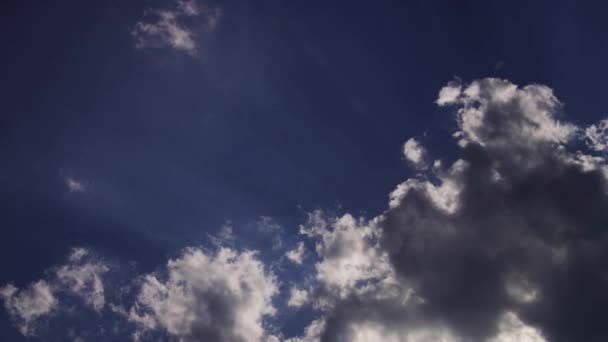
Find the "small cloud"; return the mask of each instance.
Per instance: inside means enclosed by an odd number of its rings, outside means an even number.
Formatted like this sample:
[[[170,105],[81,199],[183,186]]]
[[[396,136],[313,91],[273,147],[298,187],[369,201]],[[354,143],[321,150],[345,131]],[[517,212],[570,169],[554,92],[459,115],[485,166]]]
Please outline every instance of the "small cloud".
[[[146,10],[144,16],[146,18],[137,22],[131,31],[137,49],[150,48],[168,48],[185,52],[193,56],[198,53],[198,49],[196,40],[197,34],[194,29],[182,22],[182,18],[189,17],[193,18],[200,17],[204,22],[207,32],[211,32],[215,30],[218,21],[221,15],[221,10],[218,8],[204,6],[193,0],[175,0],[171,8],[163,9]]]
[[[272,246],[273,250],[277,250],[283,247],[283,242],[282,237],[284,230],[282,226],[273,218],[268,216],[261,216],[257,223],[257,228],[260,232],[272,235]]]
[[[296,248],[287,252],[285,255],[291,261],[296,264],[302,264],[303,258],[305,251],[304,244],[303,242],[299,242]]]
[[[235,240],[235,235],[234,237],[232,222],[228,220],[220,229],[218,233],[215,235],[208,234],[212,244],[218,247],[231,242]]]
[[[593,124],[586,128],[584,134],[584,138],[586,142],[588,147],[593,150],[599,152],[606,152],[608,149],[608,119],[604,119],[595,124]]]
[[[26,288],[21,290],[11,284],[6,285],[0,288],[0,297],[4,302],[4,306],[8,313],[24,336],[36,336],[36,324],[38,319],[51,313],[57,306],[57,299],[53,294],[51,286],[44,280],[40,280],[30,285]]]
[[[0,298],[4,303],[5,308],[13,322],[24,336],[36,336],[40,321],[50,315],[59,308],[60,300],[58,294],[69,293],[80,297],[86,304],[98,312],[103,308],[105,302],[102,275],[109,270],[104,263],[91,261],[89,256],[89,251],[83,248],[73,248],[66,264],[54,269],[53,276],[47,279],[41,279],[32,283],[25,288],[20,289],[10,283],[0,288]]]
[[[403,148],[403,154],[406,159],[415,169],[419,170],[426,169],[428,165],[427,164],[426,157],[427,151],[413,138],[411,138],[405,142]]]
[[[300,307],[302,306],[308,302],[309,295],[308,291],[299,289],[293,286],[290,290],[290,297],[287,304],[290,307]]]
[[[83,182],[72,177],[68,177],[65,179],[65,183],[67,187],[70,192],[85,192],[86,190],[86,186]]]

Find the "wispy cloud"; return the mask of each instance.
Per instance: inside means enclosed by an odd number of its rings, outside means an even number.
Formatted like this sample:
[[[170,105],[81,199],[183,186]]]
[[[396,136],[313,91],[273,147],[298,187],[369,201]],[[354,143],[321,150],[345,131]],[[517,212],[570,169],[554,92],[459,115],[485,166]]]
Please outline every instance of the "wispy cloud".
[[[75,178],[71,177],[67,177],[65,178],[65,182],[67,189],[71,192],[82,192],[86,191],[86,186],[84,182]]]
[[[191,26],[186,24],[183,19],[188,17],[200,19],[207,32],[214,31],[221,15],[221,10],[216,7],[208,7],[200,4],[193,0],[175,0],[169,8],[161,9],[149,9],[145,11],[142,20],[136,23],[131,32],[137,49],[152,48],[167,48],[179,51],[183,51],[192,56],[197,55],[198,51],[197,37],[200,32]]]

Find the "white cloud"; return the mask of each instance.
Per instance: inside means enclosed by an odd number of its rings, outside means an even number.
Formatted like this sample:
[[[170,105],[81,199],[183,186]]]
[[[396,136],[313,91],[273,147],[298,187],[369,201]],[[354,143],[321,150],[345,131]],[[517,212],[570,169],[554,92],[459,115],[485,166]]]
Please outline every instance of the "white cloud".
[[[309,294],[307,290],[302,290],[295,287],[290,288],[290,298],[288,301],[288,306],[291,307],[300,307],[306,303],[308,302],[308,300]]]
[[[315,264],[317,281],[340,297],[344,297],[353,291],[365,287],[367,282],[385,278],[391,272],[387,257],[377,245],[377,231],[373,223],[357,220],[349,213],[339,218],[325,218],[322,212],[317,211],[310,214],[308,224],[300,227],[300,232],[305,235],[320,239],[316,246],[316,252],[321,257],[321,261]]]
[[[462,105],[458,112],[458,122],[460,129],[461,145],[465,145],[471,141],[487,147],[503,147],[509,144],[526,145],[530,146],[539,143],[546,143],[563,144],[570,140],[577,131],[577,127],[568,123],[562,123],[554,118],[554,113],[561,104],[554,95],[552,89],[546,86],[534,84],[520,88],[506,80],[491,78],[474,81],[461,92],[461,85],[448,84],[440,91],[437,101],[438,105],[457,104]]]
[[[434,162],[435,167],[433,171],[441,183],[436,185],[427,180],[423,180],[411,178],[400,184],[397,187],[389,196],[390,199],[389,206],[391,208],[397,207],[404,198],[406,198],[410,191],[414,189],[422,193],[430,199],[437,208],[447,213],[453,213],[459,208],[459,197],[461,189],[461,182],[462,172],[467,168],[467,163],[462,160],[458,160],[446,171],[441,168],[441,162]]]
[[[499,323],[499,331],[498,335],[488,340],[488,342],[547,342],[543,335],[539,330],[524,323],[520,319],[514,312],[508,312],[504,313]]]
[[[0,296],[4,301],[5,308],[14,320],[21,333],[27,336],[35,334],[37,320],[47,316],[60,307],[60,294],[74,294],[80,297],[84,302],[98,312],[103,308],[105,302],[102,276],[108,269],[102,262],[92,262],[88,257],[90,253],[86,248],[73,248],[66,264],[53,269],[55,277],[40,280],[21,290],[10,283],[0,289]]]
[[[456,82],[450,82],[447,86],[443,87],[440,91],[436,102],[439,106],[443,106],[455,103],[457,102],[462,92],[460,83]]]
[[[83,260],[89,253],[86,249],[80,248],[74,248],[69,258],[71,262],[56,269],[56,275],[59,282],[66,286],[70,291],[80,296],[87,305],[91,306],[94,310],[99,311],[102,309],[105,303],[104,288],[102,281],[102,275],[108,271],[108,267],[102,263],[98,262],[83,262]]]
[[[238,253],[230,249],[222,248],[214,255],[208,255],[200,249],[191,248],[186,250],[180,258],[169,261],[167,265],[168,276],[166,280],[159,279],[158,275],[150,274],[145,276],[135,304],[129,312],[129,319],[139,325],[141,334],[154,329],[162,329],[170,335],[184,341],[212,340],[219,341],[259,341],[263,338],[269,336],[262,324],[263,316],[274,315],[276,309],[272,306],[271,299],[277,292],[277,283],[273,274],[268,272],[252,251]]]
[[[599,152],[606,152],[608,148],[608,119],[604,119],[595,124],[591,125],[585,129],[585,134],[586,142],[589,148]]]
[[[426,155],[427,153],[423,146],[420,145],[414,138],[410,138],[404,143],[403,148],[403,152],[404,156],[409,163],[415,168],[420,170],[425,169],[428,165],[427,166]]]
[[[0,297],[4,302],[4,306],[7,311],[15,322],[21,333],[26,336],[30,336],[35,335],[36,325],[36,320],[41,317],[48,315],[57,307],[57,300],[53,293],[50,285],[44,280],[40,280],[21,290],[10,284],[0,288]]]
[[[229,220],[220,228],[219,232],[215,235],[209,234],[209,238],[213,245],[218,247],[223,245],[228,244],[235,240],[234,231],[232,224]]]
[[[285,254],[287,258],[291,261],[296,264],[302,264],[303,257],[305,252],[305,247],[303,242],[299,242],[296,248],[287,252]]]
[[[137,22],[131,32],[134,39],[136,48],[140,49],[149,47],[154,48],[169,48],[186,52],[191,55],[196,55],[198,51],[196,39],[198,34],[193,30],[182,23],[180,19],[183,17],[199,17],[206,25],[208,31],[213,31],[222,12],[217,8],[202,6],[193,0],[176,0],[173,5],[169,8],[161,10],[147,10],[147,17],[153,17],[155,20],[144,20]]]
[[[71,177],[66,177],[65,182],[67,187],[70,192],[83,192],[87,189],[86,188],[85,184],[81,181]]]

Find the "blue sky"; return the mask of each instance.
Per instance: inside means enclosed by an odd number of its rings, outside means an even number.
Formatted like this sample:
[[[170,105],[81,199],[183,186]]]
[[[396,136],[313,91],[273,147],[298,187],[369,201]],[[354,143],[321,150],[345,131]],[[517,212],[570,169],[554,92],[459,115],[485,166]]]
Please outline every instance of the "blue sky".
[[[55,273],[77,246],[86,249],[93,265],[105,265],[106,303],[112,301],[110,278],[132,290],[122,304],[128,310],[141,285],[129,275],[164,271],[168,259],[187,259],[186,247],[202,248],[209,256],[222,246],[238,253],[256,249],[258,261],[277,278],[276,293],[270,297],[279,314],[262,320],[278,339],[300,336],[315,317],[335,317],[320,307],[287,308],[291,283],[302,289],[324,283],[316,264],[329,259],[324,252],[315,253],[315,245],[330,246],[325,233],[300,234],[314,212],[322,211],[331,232],[348,212],[363,227],[389,209],[389,194],[407,178],[426,177],[436,185],[447,181],[431,171],[431,160],[440,159],[447,167],[460,158],[468,160],[452,136],[455,131],[467,131],[455,117],[456,109],[437,105],[439,91],[450,82],[466,87],[477,80],[492,76],[522,87],[537,83],[551,88],[560,105],[552,109],[552,118],[580,127],[581,133],[605,117],[608,109],[604,83],[608,77],[607,9],[599,2],[410,1],[350,2],[304,1],[110,1],[98,2],[6,2],[1,32],[5,47],[1,55],[3,112],[0,135],[0,170],[2,234],[0,253],[0,285],[12,283],[19,289]],[[31,339],[58,340],[73,330],[72,338],[128,340],[139,325],[119,314],[88,311],[76,324],[60,309]],[[403,153],[403,144],[412,137],[430,154],[426,171],[417,170]],[[16,327],[20,319],[7,309],[2,315],[0,334],[16,341],[25,338]],[[176,335],[159,328],[141,338],[201,340],[193,335]],[[554,332],[530,314],[530,319],[549,341],[576,335]],[[569,142],[568,149],[602,158],[604,152],[582,142]],[[304,242],[308,256],[300,266],[284,255]],[[93,328],[97,320],[109,326],[120,325],[120,333],[110,338]],[[401,254],[385,247],[398,276],[413,277],[395,261]],[[458,332],[450,317],[438,316],[447,328]],[[573,198],[604,197],[579,191]],[[471,135],[468,143],[491,147]],[[71,297],[77,307],[86,311],[86,305]],[[480,82],[491,91],[500,85]],[[338,340],[327,331],[322,339]]]

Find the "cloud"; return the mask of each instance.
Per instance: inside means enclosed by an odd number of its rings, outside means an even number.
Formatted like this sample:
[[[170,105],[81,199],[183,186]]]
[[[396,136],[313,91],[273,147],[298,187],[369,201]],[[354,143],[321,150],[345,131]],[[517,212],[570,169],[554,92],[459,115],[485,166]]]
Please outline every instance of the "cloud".
[[[27,288],[20,290],[10,283],[0,289],[0,297],[4,302],[4,306],[7,311],[23,335],[28,336],[35,335],[36,325],[37,318],[48,315],[57,307],[57,300],[53,294],[51,288],[45,280],[40,280],[31,284]]]
[[[318,240],[316,251],[320,259],[316,266],[316,287],[308,297],[321,314],[296,341],[355,341],[359,340],[491,342],[522,341],[605,341],[608,337],[601,312],[608,304],[608,269],[604,261],[608,256],[608,212],[608,193],[605,159],[591,154],[600,134],[581,136],[592,143],[589,151],[572,150],[582,129],[557,117],[562,107],[550,88],[540,85],[517,86],[505,80],[483,79],[466,84],[451,82],[438,93],[437,105],[452,107],[459,128],[454,136],[460,149],[459,158],[445,169],[441,161],[436,161],[432,170],[402,183],[390,194],[389,209],[370,221],[347,216],[331,219],[314,212],[301,233]]]
[[[455,105],[461,158],[456,162],[465,165],[458,173],[444,174],[437,185],[427,181],[410,181],[416,184],[400,194],[380,219],[383,247],[388,251],[392,265],[399,276],[424,302],[416,316],[439,321],[465,340],[483,341],[497,335],[502,317],[507,312],[513,312],[524,322],[539,329],[550,341],[600,341],[608,338],[608,332],[597,319],[580,319],[577,313],[582,308],[600,307],[608,304],[606,269],[601,260],[607,256],[608,244],[604,228],[608,225],[606,182],[605,175],[596,167],[584,167],[571,161],[585,154],[569,151],[568,145],[577,135],[578,128],[572,124],[560,121],[554,116],[561,106],[550,88],[540,85],[531,85],[520,88],[505,80],[485,79],[475,81],[456,92],[452,83],[440,91],[438,105]],[[454,210],[447,211],[435,197],[446,197],[434,190],[446,185],[450,181],[456,189]]]
[[[608,118],[600,121],[596,124],[590,125],[585,131],[585,136],[587,144],[590,148],[596,151],[602,152],[606,152],[608,148]]]
[[[296,264],[302,264],[303,257],[305,252],[305,247],[303,242],[299,242],[296,248],[287,252],[285,254],[287,258],[291,261]]]
[[[293,286],[290,290],[290,297],[287,303],[289,307],[300,307],[304,305],[308,300],[309,295],[308,291],[299,289],[294,287]]]
[[[66,186],[70,192],[84,192],[86,189],[86,185],[81,181],[71,177],[66,177],[65,182]]]
[[[139,49],[148,48],[167,48],[185,52],[193,56],[198,53],[197,38],[197,33],[194,29],[182,22],[182,18],[197,18],[201,20],[209,33],[215,29],[222,11],[218,8],[204,6],[193,0],[175,0],[170,8],[159,10],[147,10],[143,20],[137,22],[131,31],[135,43],[135,47]]]
[[[416,169],[421,170],[427,168],[427,164],[426,155],[427,153],[423,146],[420,145],[414,138],[410,138],[404,143],[403,148],[403,152],[404,156],[409,163]]]
[[[247,251],[240,253],[221,247],[215,255],[209,255],[199,249],[191,248],[184,251],[181,257],[167,262],[167,275],[165,279],[155,274],[149,274],[143,277],[142,284],[137,296],[136,302],[128,314],[129,319],[140,327],[140,335],[159,329],[182,341],[258,341],[269,335],[261,324],[264,316],[274,315],[275,310],[270,300],[279,291],[274,274],[269,273],[253,252]]]
[[[23,335],[28,336],[36,334],[36,328],[39,320],[50,315],[60,308],[60,295],[65,293],[75,295],[83,299],[85,303],[97,311],[101,310],[104,305],[104,289],[101,276],[109,269],[103,263],[91,261],[89,250],[82,248],[73,248],[67,263],[54,269],[54,277],[39,280],[31,284],[26,288],[21,290],[11,284],[6,285],[0,289],[0,296],[3,300],[5,308]]]
[[[470,83],[450,82],[440,90],[436,103],[454,115],[457,127],[454,137],[459,154],[448,161],[438,159],[428,168],[428,160],[410,152],[422,149],[414,139],[404,154],[414,161],[426,160],[416,177],[404,180],[388,195],[388,208],[375,218],[358,217],[351,214],[330,215],[320,210],[311,212],[299,229],[300,236],[315,244],[314,251],[306,251],[308,259],[315,260],[314,268],[297,267],[304,275],[302,283],[286,278],[290,285],[286,308],[310,305],[317,314],[300,335],[284,339],[290,342],[390,341],[401,342],[532,342],[607,341],[608,334],[603,311],[608,305],[608,170],[605,157],[605,120],[584,129],[563,119],[562,106],[549,87],[537,84],[520,87],[506,80],[484,78]],[[136,278],[133,301],[111,305],[112,311],[131,322],[135,338],[154,339],[159,333],[179,341],[278,341],[281,334],[266,320],[277,313],[273,303],[279,291],[279,280],[256,252],[222,247],[237,239],[227,224],[213,240],[215,253],[196,248],[186,248],[180,256],[167,262],[166,269]],[[54,269],[54,278],[39,281],[21,290],[10,284],[0,290],[7,311],[24,334],[35,334],[38,320],[56,311],[61,293],[75,294],[100,313],[105,301],[101,277],[109,269],[102,263],[93,261],[86,249],[74,249],[66,265]],[[256,232],[282,233],[284,229],[269,218],[259,220]],[[302,263],[305,243],[301,241],[285,256],[294,263]]]
[[[261,216],[257,222],[256,221],[257,230],[262,233],[271,235],[272,242],[272,246],[273,250],[278,250],[283,248],[283,240],[282,238],[284,231],[283,227],[273,218],[268,216]]]
[[[95,311],[99,311],[103,308],[105,303],[104,288],[102,281],[102,275],[108,271],[108,267],[102,263],[85,260],[89,253],[89,251],[83,248],[74,248],[69,258],[69,263],[58,268],[55,273],[59,282],[66,286],[69,290],[82,298],[86,304],[92,307]]]

